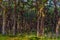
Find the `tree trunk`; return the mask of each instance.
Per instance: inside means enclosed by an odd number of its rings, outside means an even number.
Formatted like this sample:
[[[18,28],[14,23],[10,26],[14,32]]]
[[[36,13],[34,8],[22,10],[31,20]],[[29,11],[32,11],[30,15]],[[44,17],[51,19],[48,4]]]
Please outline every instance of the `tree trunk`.
[[[44,33],[44,20],[45,16],[44,11],[44,5],[42,4],[43,5],[38,12],[38,16],[39,15],[37,19],[37,36],[41,35],[39,36],[42,36]]]
[[[56,28],[56,36],[59,36],[59,30],[60,22],[60,18],[59,18]]]
[[[6,10],[5,8],[1,3],[3,1],[0,1],[0,6],[3,8],[3,21],[2,32],[3,36],[5,34],[5,30],[6,22],[6,12],[5,14]]]
[[[14,16],[13,19],[14,20],[13,27],[13,35],[15,35],[15,31],[16,21],[15,15],[12,16]]]
[[[21,23],[20,25],[21,21],[20,19],[21,17],[21,13],[19,11],[17,17],[18,17],[17,20],[17,30],[18,34],[19,34],[21,30],[20,31]],[[17,7],[19,7],[21,1],[19,0],[18,0]]]
[[[6,15],[5,10],[4,8],[3,17],[3,21],[2,32],[3,36],[5,34],[5,30],[6,22]]]
[[[15,35],[15,31],[16,23],[16,0],[14,0],[14,4],[15,4],[13,16],[14,21],[13,26],[13,35]]]
[[[18,13],[17,25],[17,32],[20,33],[20,19],[19,21],[20,15]]]
[[[57,24],[58,22],[58,12],[57,7],[56,3],[57,5],[57,0],[52,1],[54,2],[55,10],[54,8],[55,17],[57,22],[56,23],[56,36],[58,36],[58,31],[59,25]]]
[[[39,19],[40,21],[40,17],[38,17],[37,22],[37,38],[40,34],[40,30],[39,26],[41,25],[39,25],[40,23]]]

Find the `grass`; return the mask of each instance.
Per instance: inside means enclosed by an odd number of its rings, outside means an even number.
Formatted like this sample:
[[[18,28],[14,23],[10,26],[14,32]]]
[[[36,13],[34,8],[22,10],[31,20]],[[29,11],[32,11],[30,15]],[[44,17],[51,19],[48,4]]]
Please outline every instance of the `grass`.
[[[25,34],[27,35],[20,35],[14,36],[2,35],[0,33],[0,40],[60,40],[60,37],[55,38],[57,37],[48,37],[46,36],[36,37],[36,35],[31,35],[33,34],[29,35]]]

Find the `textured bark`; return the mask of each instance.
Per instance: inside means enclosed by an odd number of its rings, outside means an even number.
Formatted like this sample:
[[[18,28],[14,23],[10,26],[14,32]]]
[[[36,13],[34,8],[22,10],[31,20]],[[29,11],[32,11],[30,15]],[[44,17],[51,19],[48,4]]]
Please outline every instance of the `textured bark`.
[[[3,22],[2,31],[3,36],[5,34],[5,30],[6,22],[6,16],[7,16],[5,12],[6,12],[6,8],[1,4],[0,5],[3,9],[3,16],[2,14],[3,18]]]
[[[37,12],[38,10],[37,17],[37,36],[42,36],[44,33],[44,20],[45,16],[44,9],[44,3],[42,3],[42,0],[41,1],[37,1]]]
[[[59,18],[56,28],[56,36],[59,36],[59,30],[60,26],[59,28],[60,24],[60,18]]]
[[[57,5],[57,0],[52,1],[54,2],[55,9],[54,10],[56,21],[58,21],[58,12],[57,7],[56,3]],[[56,22],[56,34],[58,37],[58,31],[59,25],[57,23],[59,22]]]
[[[17,33],[20,33],[20,16],[21,16],[19,11],[17,14]],[[17,7],[20,5],[20,0],[18,0]]]
[[[15,31],[16,23],[16,0],[14,0],[14,4],[15,4],[13,16],[14,21],[13,26],[13,35],[15,35]]]
[[[40,30],[39,26],[41,26],[39,24],[40,20],[39,22],[40,16],[37,20],[37,36],[41,35],[40,34]]]
[[[5,34],[5,30],[6,22],[6,13],[5,12],[6,10],[4,8],[3,13],[3,21],[2,32],[3,36]]]
[[[19,15],[18,15],[17,26],[18,31],[19,31]],[[18,33],[19,33],[20,32],[18,32]]]

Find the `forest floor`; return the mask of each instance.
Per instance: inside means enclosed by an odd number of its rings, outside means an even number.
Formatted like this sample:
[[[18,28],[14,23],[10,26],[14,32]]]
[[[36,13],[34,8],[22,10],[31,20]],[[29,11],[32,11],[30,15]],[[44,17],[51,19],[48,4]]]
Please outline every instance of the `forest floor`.
[[[5,35],[1,35],[0,33],[0,40],[60,40],[60,37],[55,38],[57,37],[48,37],[46,36],[36,37],[36,35],[18,35],[14,36],[10,35],[11,36]]]

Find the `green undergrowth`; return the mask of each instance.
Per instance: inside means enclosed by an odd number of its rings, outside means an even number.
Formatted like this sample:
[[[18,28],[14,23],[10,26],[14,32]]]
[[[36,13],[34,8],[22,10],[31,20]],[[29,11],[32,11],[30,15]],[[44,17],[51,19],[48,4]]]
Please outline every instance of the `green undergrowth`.
[[[16,35],[1,35],[0,33],[0,40],[60,40],[60,35],[59,37],[55,37],[43,36],[37,37],[36,35],[32,34],[26,35],[28,34],[24,34],[20,35],[22,34]]]

